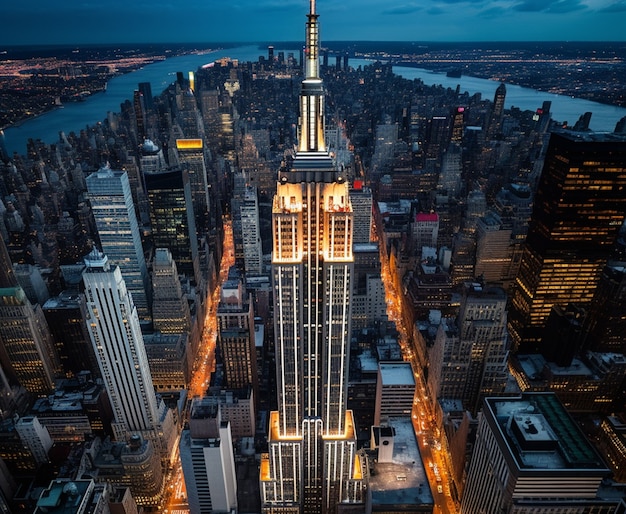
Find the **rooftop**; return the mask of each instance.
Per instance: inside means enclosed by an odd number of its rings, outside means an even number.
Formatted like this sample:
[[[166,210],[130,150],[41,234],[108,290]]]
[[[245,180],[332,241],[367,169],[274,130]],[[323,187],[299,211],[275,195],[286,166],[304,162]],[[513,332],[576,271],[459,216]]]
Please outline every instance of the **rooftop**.
[[[564,138],[572,141],[589,142],[615,142],[626,143],[626,135],[617,133],[599,132],[577,132],[570,130],[565,131],[555,131],[554,133]]]
[[[375,462],[373,468],[370,479],[370,486],[373,505],[433,505],[434,502],[412,424],[410,418],[392,418],[388,424],[395,430],[392,462],[385,463]]]
[[[415,379],[412,367],[409,362],[387,362],[379,364],[382,380],[382,385],[386,386],[393,385],[402,385],[415,386]]]
[[[571,418],[554,393],[525,393],[519,398],[487,398],[486,402],[488,415],[494,419],[500,434],[520,470],[578,470],[607,472],[606,466],[575,422]]]
[[[74,514],[84,511],[80,509],[84,498],[92,492],[94,487],[94,482],[91,480],[77,480],[73,481],[55,480],[42,493],[37,503],[36,514],[44,513],[51,514]]]

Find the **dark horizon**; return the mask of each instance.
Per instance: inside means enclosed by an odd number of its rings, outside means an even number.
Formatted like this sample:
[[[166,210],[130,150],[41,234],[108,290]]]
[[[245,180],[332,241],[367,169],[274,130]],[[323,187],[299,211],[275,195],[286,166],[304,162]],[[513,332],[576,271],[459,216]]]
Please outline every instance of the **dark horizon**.
[[[261,51],[270,46],[295,49],[303,46],[301,41],[280,41],[229,41],[147,42],[77,43],[6,45],[0,47],[0,62],[6,58],[13,59],[36,57],[58,57],[67,51],[74,57],[80,57],[76,52],[83,50],[140,50],[156,54],[186,51],[224,49],[244,46],[257,45]],[[521,48],[541,46],[546,49],[589,50],[595,53],[599,46],[603,49],[610,49],[619,54],[623,53],[626,59],[626,39],[622,41],[551,40],[469,41],[438,41],[416,40],[412,41],[396,40],[328,40],[321,45],[322,49],[333,51],[357,51],[362,52],[389,51],[408,52],[414,48],[418,54],[419,48],[463,48],[472,47],[484,49]],[[371,45],[376,45],[372,48],[367,48]],[[358,46],[361,48],[349,48]]]

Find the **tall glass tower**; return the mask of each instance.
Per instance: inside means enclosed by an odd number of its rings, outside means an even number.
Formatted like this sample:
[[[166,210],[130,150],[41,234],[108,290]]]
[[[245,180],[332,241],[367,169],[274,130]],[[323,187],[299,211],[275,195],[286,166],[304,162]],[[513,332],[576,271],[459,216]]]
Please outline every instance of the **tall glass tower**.
[[[514,349],[527,353],[540,351],[547,319],[553,306],[575,303],[588,308],[592,301],[603,270],[610,256],[626,215],[626,138],[621,135],[567,132],[555,133],[551,134],[536,195],[531,219],[511,302],[509,327]]]
[[[279,171],[277,191],[273,201],[273,250],[272,263],[278,407],[270,416],[269,452],[261,461],[261,478],[263,513],[309,513],[364,512],[367,466],[357,449],[353,414],[346,409],[350,336],[351,297],[353,266],[352,242],[353,216],[347,184],[325,145],[324,136],[324,87],[319,75],[318,16],[315,11],[315,0],[310,0],[310,9],[306,26],[305,73],[300,95],[300,119],[298,148],[290,168]]]

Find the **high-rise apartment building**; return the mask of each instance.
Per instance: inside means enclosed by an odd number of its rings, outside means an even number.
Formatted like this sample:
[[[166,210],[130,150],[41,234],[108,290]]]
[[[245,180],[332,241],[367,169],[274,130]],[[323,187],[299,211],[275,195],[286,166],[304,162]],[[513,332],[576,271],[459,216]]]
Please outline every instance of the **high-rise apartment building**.
[[[431,247],[437,249],[438,245],[439,217],[437,213],[417,213],[411,225],[411,234],[416,254],[420,255],[422,247]]]
[[[378,374],[375,405],[374,424],[378,425],[389,422],[390,418],[410,418],[413,408],[416,389],[416,384],[411,362],[397,362],[389,361],[387,362],[379,362],[378,367]]]
[[[140,233],[128,177],[126,171],[115,171],[106,166],[88,176],[86,180],[89,197],[102,249],[113,265],[118,265],[128,288],[132,295],[140,320],[147,322],[150,318],[150,283],[142,246]]]
[[[442,156],[442,161],[441,170],[439,174],[437,185],[437,190],[450,199],[458,197],[462,188],[462,173],[463,169],[462,158],[462,149],[459,142],[453,142],[448,147]]]
[[[44,396],[50,393],[53,388],[53,381],[60,367],[57,355],[40,304],[32,305],[26,297],[24,291],[17,285],[16,287],[0,289],[0,340],[2,347],[0,354],[0,359],[7,374],[13,377],[30,393]]]
[[[353,267],[352,242],[352,211],[347,183],[333,161],[324,141],[324,88],[319,73],[318,15],[315,11],[315,0],[311,0],[306,29],[305,75],[300,92],[300,122],[298,148],[289,170],[281,169],[273,204],[273,267],[275,339],[278,410],[271,412],[269,423],[269,454],[263,455],[261,463],[261,498],[263,512],[310,513],[363,512],[366,495],[367,466],[364,457],[357,452],[355,427],[352,412],[346,409],[348,381],[351,282]]]
[[[372,170],[375,177],[388,170],[393,161],[394,156],[398,139],[398,123],[392,123],[389,118],[385,124],[380,124],[376,126],[376,136],[374,153],[372,157]]]
[[[478,219],[477,224],[477,234],[476,261],[474,275],[477,277],[482,277],[484,281],[491,283],[506,284],[511,261],[511,238],[512,232],[511,228],[504,226],[500,217],[492,211],[488,211],[486,215]]]
[[[370,242],[372,227],[372,192],[370,188],[365,186],[361,180],[355,180],[350,191],[350,195],[353,211],[353,242],[356,244],[366,244]]]
[[[385,289],[381,273],[380,252],[378,243],[358,244],[353,244],[354,268],[352,283],[351,314],[351,325],[353,332],[373,325],[378,321],[386,320],[387,312],[387,307],[385,295]]]
[[[21,418],[15,423],[15,427],[24,446],[29,449],[37,463],[42,464],[49,462],[49,458],[48,454],[53,444],[53,442],[47,429],[39,420],[36,416],[27,416]]]
[[[204,126],[196,98],[192,86],[191,81],[187,82],[184,79],[182,85],[180,81],[176,83],[176,100],[178,109],[177,116],[177,121],[183,133],[185,138],[196,139],[202,139],[204,136]],[[188,83],[190,87],[186,87]]]
[[[465,125],[465,107],[461,106],[457,106],[453,111],[452,116],[452,125],[451,142],[460,144],[462,142]]]
[[[558,304],[578,303],[589,306],[626,214],[626,138],[617,134],[551,133],[543,168],[536,195],[531,220],[513,295],[510,316],[510,332],[514,346],[526,353],[537,350],[541,342],[543,328],[553,305]]]

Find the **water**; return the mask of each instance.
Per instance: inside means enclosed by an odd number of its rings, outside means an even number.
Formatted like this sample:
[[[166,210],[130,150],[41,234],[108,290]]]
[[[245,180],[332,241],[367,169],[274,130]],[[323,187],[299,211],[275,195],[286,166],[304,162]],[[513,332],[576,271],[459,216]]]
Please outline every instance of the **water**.
[[[90,96],[83,102],[67,104],[62,108],[54,110],[5,130],[5,142],[10,155],[15,151],[21,154],[25,153],[27,140],[31,138],[50,143],[57,141],[59,132],[78,132],[87,126],[103,120],[108,112],[119,112],[121,103],[132,99],[134,91],[140,82],[150,82],[153,94],[158,95],[171,83],[175,81],[176,72],[194,71],[199,67],[223,57],[229,57],[243,61],[256,61],[266,50],[256,45],[249,45],[202,54],[196,54],[174,57],[149,65],[130,73],[109,80],[107,91]],[[546,99],[552,102],[551,110],[553,119],[573,125],[581,115],[588,111],[593,112],[590,125],[591,130],[612,132],[617,121],[626,114],[626,108],[617,107],[565,96],[540,92],[533,89],[507,84],[506,109],[514,106],[524,110],[537,110]],[[419,78],[427,85],[441,85],[452,88],[460,85],[461,90],[473,94],[478,92],[491,101],[499,82],[465,76],[458,78],[449,78],[445,74],[417,68],[394,66],[394,72],[407,79]],[[372,64],[370,60],[353,59],[349,62],[353,66]],[[300,50],[288,49],[275,51],[292,52],[297,55]]]
[[[187,75],[187,71],[195,71],[199,67],[224,57],[229,57],[243,61],[257,61],[260,55],[266,55],[266,50],[256,45],[250,45],[211,52],[174,57],[148,65],[135,71],[114,78],[109,81],[106,92],[97,93],[87,98],[84,102],[71,103],[5,130],[5,143],[10,156],[15,151],[21,154],[26,153],[26,145],[29,138],[40,139],[46,143],[56,142],[60,131],[77,133],[82,129],[105,119],[108,112],[120,112],[120,105],[127,100],[132,100],[134,91],[140,82],[150,82],[153,95],[157,96],[170,84],[176,80],[176,73],[180,71]],[[298,50],[284,50],[286,55],[290,52],[298,53]],[[282,49],[275,49],[277,54]]]
[[[553,119],[561,123],[566,122],[571,126],[586,112],[592,112],[590,129],[599,132],[613,132],[616,124],[622,117],[626,116],[626,108],[619,107],[567,96],[543,92],[507,83],[506,88],[505,108],[517,107],[523,110],[535,111],[542,106],[544,101],[552,101],[550,111]],[[393,72],[409,80],[420,79],[427,85],[441,85],[445,87],[455,89],[459,84],[461,93],[467,91],[470,95],[481,93],[483,98],[492,100],[500,82],[467,76],[456,78],[448,77],[443,73],[417,68],[398,66],[393,66]],[[372,60],[354,59],[349,62],[353,66],[372,64]]]

